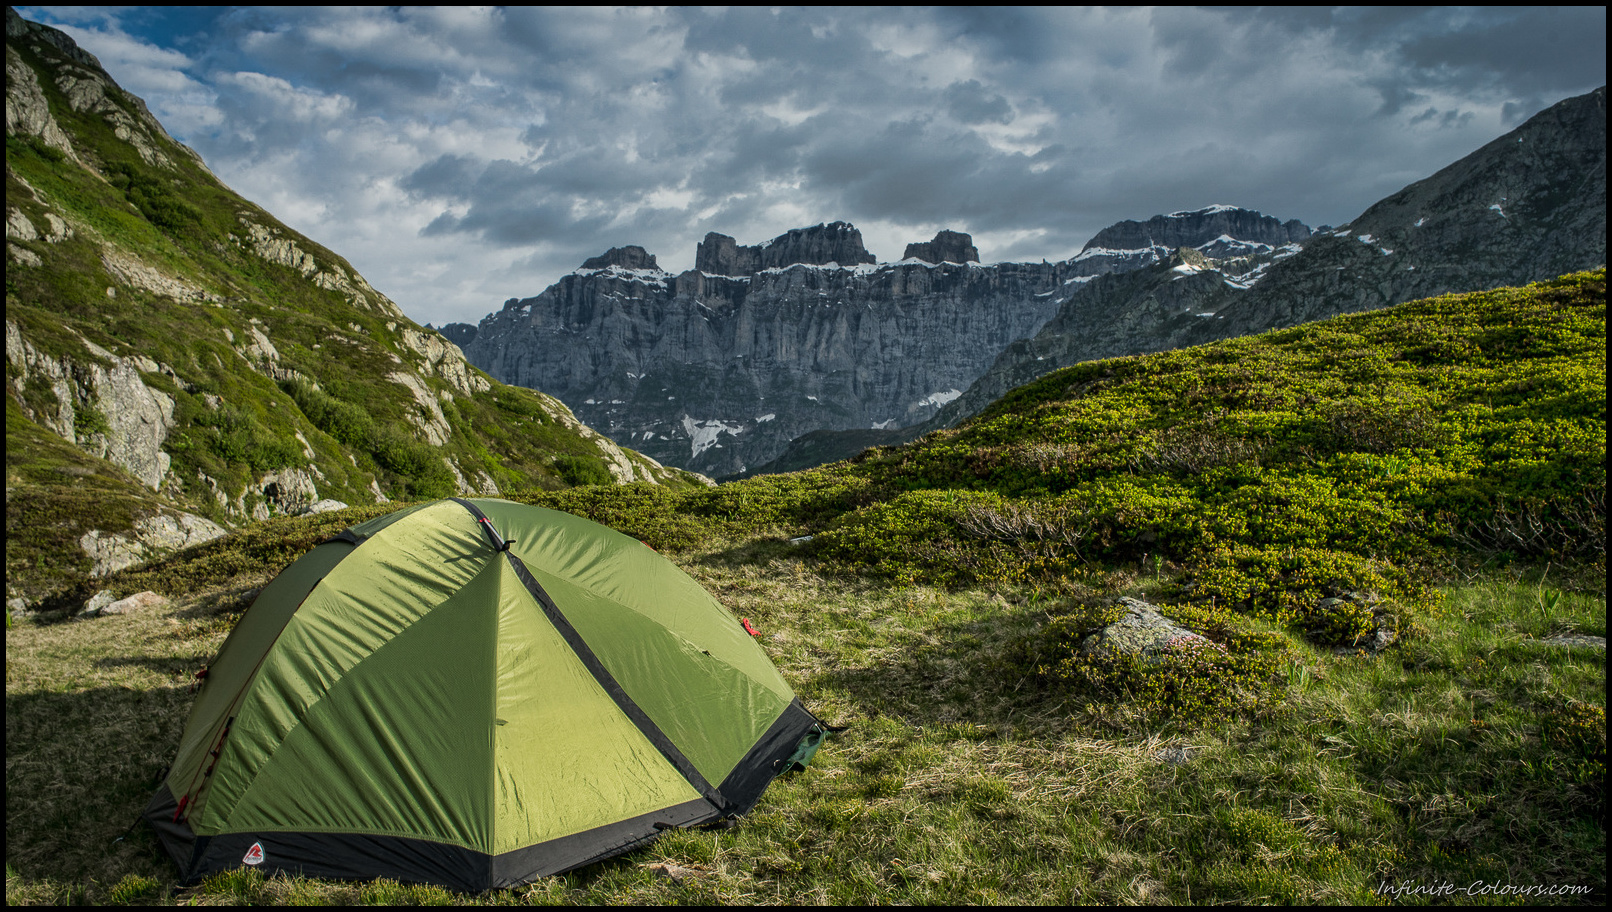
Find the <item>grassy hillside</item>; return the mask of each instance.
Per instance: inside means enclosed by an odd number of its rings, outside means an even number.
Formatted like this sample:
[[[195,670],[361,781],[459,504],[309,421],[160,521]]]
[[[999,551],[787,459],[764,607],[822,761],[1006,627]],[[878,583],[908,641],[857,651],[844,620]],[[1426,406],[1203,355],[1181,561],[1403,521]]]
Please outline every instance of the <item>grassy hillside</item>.
[[[111,844],[142,808],[184,725],[189,675],[215,652],[255,588],[314,542],[389,505],[277,520],[108,580],[118,594],[151,588],[175,599],[170,608],[76,622],[50,614],[7,635],[7,901],[483,903],[487,902],[1354,903],[1421,900],[1445,884],[1458,901],[1605,901],[1605,278],[1603,270],[1520,289],[1451,296],[1190,350],[1077,365],[1022,388],[964,427],[822,469],[682,492],[646,485],[513,494],[592,517],[654,544],[762,632],[762,644],[809,707],[850,730],[829,740],[806,772],[778,781],[736,830],[670,833],[651,848],[514,891],[469,897],[395,883],[345,884],[231,872],[184,891],[148,831]],[[1108,616],[1114,595],[1142,596],[1215,643],[1158,667],[1084,661],[1071,646]],[[1333,598],[1370,589],[1380,601]]]
[[[560,402],[537,392],[498,384],[465,363],[457,348],[410,320],[337,254],[292,230],[218,181],[192,152],[170,139],[147,110],[59,32],[33,28],[8,42],[8,110],[21,113],[7,135],[7,332],[8,594],[34,597],[85,577],[91,561],[75,544],[90,531],[128,536],[136,519],[180,510],[230,526],[331,499],[354,504],[521,487],[544,488],[633,480],[692,485],[692,476],[662,467],[583,428]],[[52,516],[50,530],[39,529],[33,517]]]

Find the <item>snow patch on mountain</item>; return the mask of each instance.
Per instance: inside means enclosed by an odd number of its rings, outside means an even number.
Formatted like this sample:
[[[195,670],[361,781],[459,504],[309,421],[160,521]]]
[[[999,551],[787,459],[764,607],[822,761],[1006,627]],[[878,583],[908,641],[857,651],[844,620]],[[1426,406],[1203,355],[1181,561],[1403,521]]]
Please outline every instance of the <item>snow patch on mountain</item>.
[[[720,434],[739,435],[744,429],[742,423],[729,423],[720,419],[702,420],[686,415],[682,419],[682,425],[691,440],[692,456],[697,457],[706,450],[718,445],[717,440]]]

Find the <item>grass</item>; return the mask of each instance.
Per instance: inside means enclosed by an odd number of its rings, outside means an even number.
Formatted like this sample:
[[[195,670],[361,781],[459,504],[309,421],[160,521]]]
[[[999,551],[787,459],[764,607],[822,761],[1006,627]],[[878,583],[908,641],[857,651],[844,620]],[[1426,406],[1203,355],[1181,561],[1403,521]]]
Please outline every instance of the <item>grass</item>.
[[[471,896],[385,882],[350,884],[229,872],[181,889],[149,830],[112,842],[144,806],[183,726],[191,672],[215,652],[255,588],[329,533],[401,504],[274,520],[99,582],[119,595],[152,588],[175,600],[167,610],[71,621],[83,587],[7,635],[8,902],[406,903],[1148,903],[1595,902],[1605,894],[1605,652],[1583,640],[1606,635],[1604,271],[1519,289],[1445,298],[1180,352],[1080,365],[1021,388],[967,426],[820,469],[683,492],[652,485],[516,491],[514,498],[582,514],[648,542],[760,629],[762,645],[809,708],[849,730],[830,739],[806,771],[779,779],[737,829],[669,833],[650,848],[518,889]],[[1068,660],[1086,626],[1118,595],[1143,597],[1222,647],[1163,669],[1086,667]],[[1374,654],[1359,645],[1372,628],[1395,631],[1397,642]],[[1363,589],[1382,597],[1370,610],[1337,597]]]
[[[7,635],[7,902],[295,904],[755,903],[1066,903],[1375,902],[1383,885],[1551,885],[1589,890],[1548,900],[1591,902],[1604,895],[1604,721],[1600,775],[1574,780],[1581,758],[1546,737],[1550,712],[1571,702],[1604,707],[1604,650],[1550,646],[1541,638],[1565,632],[1605,636],[1605,593],[1560,572],[1490,572],[1450,587],[1425,636],[1375,658],[1338,654],[1293,635],[1280,702],[1259,714],[1205,727],[1163,722],[1121,702],[1099,704],[1041,681],[1018,664],[1021,652],[1059,607],[1034,591],[901,586],[828,572],[799,548],[767,536],[725,540],[677,555],[678,562],[735,613],[753,619],[764,647],[809,707],[850,730],[832,737],[807,771],[776,780],[756,810],[733,830],[672,832],[648,849],[522,888],[471,896],[396,882],[345,883],[228,872],[183,889],[148,828],[114,842],[142,809],[184,723],[190,673],[207,661],[242,606],[241,579],[208,585],[164,610],[74,622],[50,615]],[[1107,593],[1154,594],[1169,582],[1148,574],[1116,579]],[[676,881],[650,869],[659,862],[687,870]],[[1547,591],[1559,592],[1547,619],[1538,610]]]

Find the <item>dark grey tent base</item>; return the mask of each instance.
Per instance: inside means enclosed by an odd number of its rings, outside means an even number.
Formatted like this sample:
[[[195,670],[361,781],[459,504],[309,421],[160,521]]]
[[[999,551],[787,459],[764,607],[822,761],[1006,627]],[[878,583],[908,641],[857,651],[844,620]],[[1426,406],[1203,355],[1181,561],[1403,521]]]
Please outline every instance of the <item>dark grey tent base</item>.
[[[433,883],[464,892],[515,886],[620,854],[655,840],[663,826],[694,826],[721,816],[710,803],[702,799],[495,856],[452,845],[411,838],[350,833],[236,833],[197,838],[186,826],[171,822],[176,803],[165,785],[145,813],[180,870],[182,883],[193,884],[214,873],[247,866],[243,859],[254,844],[261,844],[263,861],[255,867],[267,874],[282,871],[290,875],[352,880],[385,877],[407,882]]]
[[[178,803],[165,783],[154,796],[144,815],[181,872],[181,881],[190,885],[213,873],[245,866],[244,858],[254,844],[261,844],[263,861],[255,867],[264,872],[336,879],[369,879],[386,877],[406,882],[433,883],[464,892],[516,886],[576,868],[636,849],[654,840],[664,828],[693,826],[750,811],[801,741],[819,722],[796,698],[719,788],[725,806],[720,810],[703,798],[658,811],[494,856],[461,847],[419,839],[351,833],[246,832],[198,838],[185,823],[172,821]]]

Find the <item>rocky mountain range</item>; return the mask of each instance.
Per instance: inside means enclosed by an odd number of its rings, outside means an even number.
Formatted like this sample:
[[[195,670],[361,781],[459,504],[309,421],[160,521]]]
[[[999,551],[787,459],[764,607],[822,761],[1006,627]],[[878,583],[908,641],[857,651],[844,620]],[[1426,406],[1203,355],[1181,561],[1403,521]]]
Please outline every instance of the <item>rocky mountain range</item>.
[[[443,327],[474,363],[503,381],[542,389],[565,400],[584,419],[662,461],[718,476],[795,469],[851,455],[865,445],[902,442],[975,413],[1018,384],[1080,360],[1167,349],[1445,293],[1525,284],[1605,262],[1605,90],[1555,105],[1464,159],[1374,205],[1348,225],[1320,231],[1226,204],[1117,223],[1097,233],[1076,256],[1060,263],[983,265],[969,235],[945,230],[932,241],[908,244],[903,261],[876,265],[853,227],[843,221],[789,232],[764,245],[745,247],[715,232],[698,246],[696,269],[674,277],[653,266],[653,256],[612,251],[533,298],[514,299],[479,324]]]
[[[1201,260],[1184,250],[1143,269],[1097,278],[1062,298],[1057,314],[1033,337],[1011,344],[979,380],[929,421],[892,438],[899,442],[972,416],[1012,388],[1054,369],[1093,359],[1171,349],[1444,294],[1527,284],[1606,263],[1606,116],[1605,87],[1556,104],[1468,156],[1374,204],[1348,224],[1305,238],[1292,254],[1253,264],[1242,258]],[[1134,244],[1143,232],[1129,229],[1118,242]],[[855,443],[822,451],[835,459]]]
[[[340,257],[292,230],[218,181],[194,152],[172,139],[140,99],[120,89],[95,58],[59,31],[26,20],[8,7],[6,102],[7,591],[8,599],[29,597],[216,536],[239,522],[355,504],[459,493],[493,494],[507,488],[561,488],[575,483],[645,481],[686,485],[700,480],[623,448],[586,427],[555,398],[495,381],[467,363],[458,347],[412,321]]]
[[[589,425],[665,463],[716,476],[744,473],[778,458],[796,437],[818,431],[856,429],[858,440],[879,441],[882,433],[923,423],[970,386],[1008,344],[1036,333],[1072,290],[1098,274],[1136,269],[1173,255],[1124,222],[1107,231],[1108,243],[1138,243],[1134,250],[1092,244],[1068,262],[983,264],[970,235],[945,229],[929,241],[909,244],[900,262],[877,264],[852,224],[837,222],[788,231],[764,245],[740,246],[731,237],[711,232],[697,247],[696,268],[675,276],[658,269],[652,256],[639,247],[613,248],[531,298],[511,299],[477,326],[450,324],[439,331],[462,346],[471,362],[504,382],[540,389],[562,399]],[[1170,214],[1144,224],[1181,246],[1201,246],[1252,260],[1291,253],[1308,228],[1235,207],[1218,206]]]

